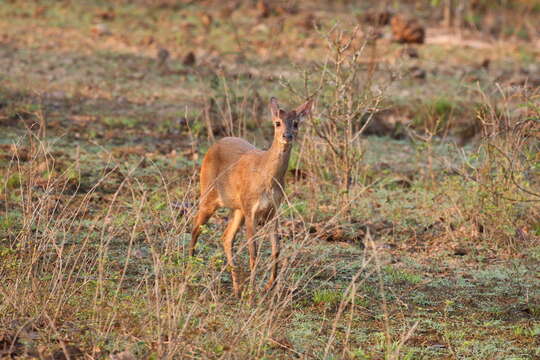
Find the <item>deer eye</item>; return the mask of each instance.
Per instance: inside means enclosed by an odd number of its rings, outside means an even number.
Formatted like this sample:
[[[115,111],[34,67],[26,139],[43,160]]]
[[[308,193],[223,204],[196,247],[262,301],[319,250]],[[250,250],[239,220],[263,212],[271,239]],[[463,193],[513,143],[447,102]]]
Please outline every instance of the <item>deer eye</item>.
[[[281,122],[277,122],[275,123],[276,127],[280,127],[281,126]]]

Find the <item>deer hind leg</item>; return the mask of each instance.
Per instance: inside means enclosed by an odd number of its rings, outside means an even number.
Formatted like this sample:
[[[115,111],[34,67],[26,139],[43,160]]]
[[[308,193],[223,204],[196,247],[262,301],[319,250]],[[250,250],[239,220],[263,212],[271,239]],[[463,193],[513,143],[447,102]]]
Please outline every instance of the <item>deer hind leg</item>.
[[[236,296],[239,296],[241,293],[241,289],[240,282],[238,276],[238,272],[234,263],[233,255],[233,251],[234,239],[237,232],[244,221],[244,216],[241,210],[235,209],[237,210],[233,210],[233,214],[232,218],[229,222],[223,234],[222,238],[224,250],[231,273],[233,285],[233,290]]]
[[[189,256],[194,256],[196,243],[201,232],[201,226],[205,224],[213,214],[219,206],[217,200],[217,194],[210,193],[200,202],[199,210],[195,218],[194,224],[191,235],[191,239],[189,251]]]

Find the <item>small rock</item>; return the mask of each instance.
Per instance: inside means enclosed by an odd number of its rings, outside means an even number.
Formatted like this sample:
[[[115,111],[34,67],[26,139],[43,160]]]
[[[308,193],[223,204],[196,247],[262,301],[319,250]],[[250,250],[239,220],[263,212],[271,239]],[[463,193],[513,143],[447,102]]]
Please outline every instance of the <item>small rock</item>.
[[[220,18],[225,19],[230,19],[230,18],[236,9],[238,5],[233,2],[232,4],[228,4],[221,8],[218,13]]]
[[[150,35],[146,35],[141,41],[140,43],[143,45],[148,46],[154,43],[155,41],[154,37]]]
[[[418,79],[425,79],[426,77],[426,71],[417,66],[413,66],[409,69],[409,73],[411,77]]]
[[[523,242],[527,242],[529,240],[529,236],[526,228],[517,228],[515,232],[515,236],[516,240]]]
[[[308,13],[301,17],[301,18],[297,23],[297,25],[307,30],[311,30],[319,25],[317,21],[317,19],[313,13]]]
[[[195,64],[196,60],[195,54],[191,51],[184,57],[184,58],[182,62],[184,66],[192,66]]]
[[[158,66],[164,66],[167,60],[170,56],[170,54],[168,50],[164,48],[161,48],[158,50],[157,57]]]
[[[411,47],[405,47],[401,52],[402,55],[405,56],[412,58],[419,58],[419,56],[418,52],[415,48]]]
[[[298,6],[295,4],[291,2],[288,3],[290,4],[285,6],[283,5],[278,5],[275,9],[276,12],[280,15],[294,15],[298,13],[299,11]]]
[[[391,12],[387,11],[371,11],[364,14],[358,18],[360,22],[375,26],[383,26],[388,25],[393,15]]]
[[[424,43],[425,37],[425,30],[416,19],[412,18],[407,18],[401,15],[395,15],[390,21],[394,40],[400,43],[416,43],[420,44]]]
[[[66,93],[63,91],[60,90],[56,91],[52,91],[50,92],[45,94],[45,97],[52,99],[62,99],[66,98]]]
[[[47,9],[45,6],[39,6],[34,10],[33,17],[35,18],[44,17],[42,16],[46,13]]]
[[[213,18],[210,14],[205,12],[200,14],[200,18],[201,22],[206,29],[208,30],[211,26],[213,22]]]
[[[268,4],[265,0],[259,0],[257,4],[257,10],[259,18],[267,18],[270,16],[271,12],[270,6]]]
[[[107,25],[108,24],[100,23],[95,25],[94,25],[91,30],[91,32],[97,35],[102,36],[107,36],[112,34]]]
[[[143,250],[139,249],[134,249],[132,253],[133,257],[139,259],[145,258],[147,255]]]
[[[107,9],[109,10],[105,10],[97,11],[96,13],[96,17],[99,18],[104,21],[110,21],[114,20],[116,15],[114,11],[111,9]]]
[[[126,350],[112,355],[110,357],[111,360],[136,360],[136,357],[130,352]]]
[[[75,359],[82,358],[84,355],[82,351],[77,347],[72,345],[67,345],[66,344],[65,349],[57,349],[49,359],[52,360],[60,360]]]

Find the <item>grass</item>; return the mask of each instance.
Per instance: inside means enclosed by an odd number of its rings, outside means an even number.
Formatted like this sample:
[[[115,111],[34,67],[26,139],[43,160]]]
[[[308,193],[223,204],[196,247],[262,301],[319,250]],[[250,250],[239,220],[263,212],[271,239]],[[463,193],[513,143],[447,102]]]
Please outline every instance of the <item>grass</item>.
[[[43,1],[35,4],[1,3],[0,40],[0,242],[0,357],[109,358],[119,353],[135,358],[358,359],[537,358],[540,317],[538,171],[538,88],[506,87],[517,68],[528,66],[538,53],[525,36],[504,43],[510,51],[430,43],[419,47],[420,59],[395,58],[401,47],[382,38],[377,44],[379,63],[369,76],[369,50],[351,30],[357,11],[352,4],[327,6],[316,12],[302,4],[300,13],[260,20],[246,3],[229,16],[219,16],[221,8],[163,1],[159,4]],[[221,211],[204,229],[196,257],[186,256],[198,193],[198,167],[213,138],[237,134],[262,147],[268,146],[273,132],[267,113],[267,100],[271,94],[290,107],[320,87],[315,117],[304,122],[287,177],[287,199],[281,208],[279,234],[283,240],[282,265],[276,289],[268,293],[261,291],[270,266],[266,227],[261,230],[260,264],[256,284],[239,299],[231,296],[231,281],[219,240],[229,214]],[[394,128],[381,137],[358,134],[372,111],[374,122],[399,120],[403,137],[393,140]],[[321,33],[300,25],[304,14],[313,12],[321,26]],[[247,270],[244,232],[237,238],[237,261]],[[352,39],[351,49],[340,54],[333,43],[340,29],[344,39]],[[426,80],[409,78],[407,69],[415,64],[427,70]],[[157,49],[166,47],[171,55],[163,69],[156,65]],[[487,56],[493,59],[490,71],[475,70],[476,63]],[[101,36],[91,31],[97,23],[105,23],[112,34]],[[192,67],[181,62],[188,51],[194,51],[197,61]],[[208,30],[202,21],[204,11],[214,16]]]

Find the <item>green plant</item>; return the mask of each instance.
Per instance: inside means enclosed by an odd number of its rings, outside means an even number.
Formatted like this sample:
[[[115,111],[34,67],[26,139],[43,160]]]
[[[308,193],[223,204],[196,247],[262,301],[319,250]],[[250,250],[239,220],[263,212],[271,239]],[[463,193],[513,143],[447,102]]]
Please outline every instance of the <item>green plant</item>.
[[[125,128],[131,129],[137,127],[139,124],[139,120],[135,119],[136,118],[124,117],[115,117],[107,116],[102,119],[103,123],[107,126],[111,128],[118,129],[127,129]]]
[[[342,292],[338,290],[328,289],[319,289],[314,292],[312,296],[312,300],[315,305],[323,305],[326,307],[332,307],[336,305],[341,301],[342,297]]]

